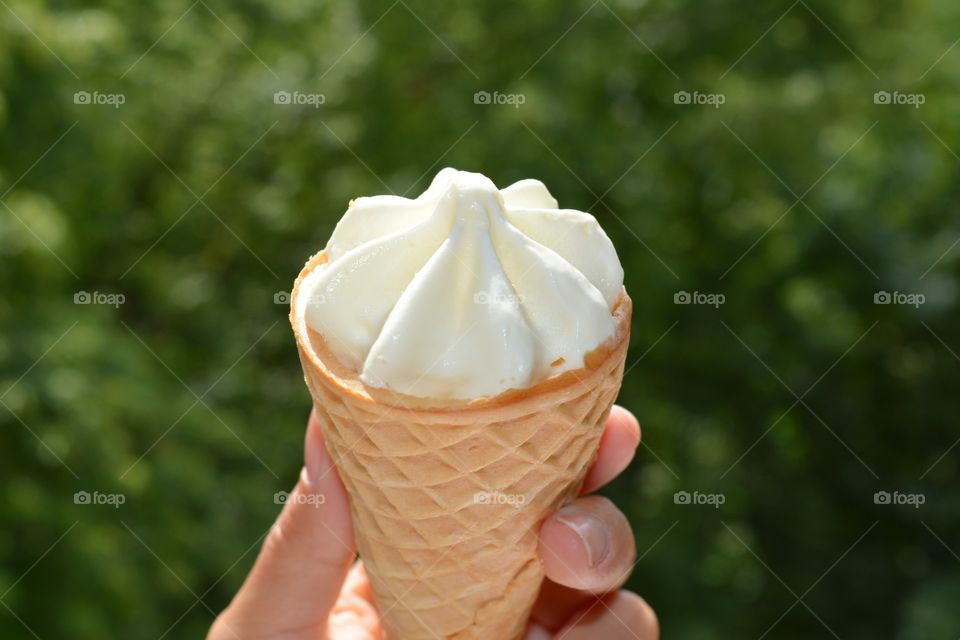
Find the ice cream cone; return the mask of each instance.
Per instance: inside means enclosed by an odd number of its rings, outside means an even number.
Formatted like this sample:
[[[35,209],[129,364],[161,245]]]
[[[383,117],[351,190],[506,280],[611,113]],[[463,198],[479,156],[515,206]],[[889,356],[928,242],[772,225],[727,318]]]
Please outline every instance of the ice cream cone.
[[[358,546],[375,595],[389,640],[452,639],[512,640],[521,637],[544,575],[537,554],[538,528],[546,516],[576,496],[596,452],[607,416],[620,388],[629,337],[631,301],[623,291],[613,311],[619,327],[613,338],[586,356],[584,368],[566,371],[531,387],[473,401],[415,398],[368,385],[334,357],[321,336],[304,322],[299,286],[307,274],[327,260],[323,251],[306,263],[291,296],[291,320],[306,380],[331,453],[349,496]]]

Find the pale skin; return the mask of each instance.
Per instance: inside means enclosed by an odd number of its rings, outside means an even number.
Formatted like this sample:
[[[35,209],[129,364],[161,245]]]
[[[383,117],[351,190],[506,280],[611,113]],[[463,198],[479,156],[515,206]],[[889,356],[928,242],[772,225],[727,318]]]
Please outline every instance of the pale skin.
[[[356,560],[356,548],[346,493],[324,444],[321,426],[315,413],[310,414],[305,441],[305,464],[298,483],[268,535],[253,568],[229,606],[217,618],[208,634],[207,640],[381,640],[381,621],[362,562]],[[631,461],[641,438],[638,421],[627,410],[614,405],[602,436],[597,458],[587,475],[581,497],[546,519],[539,532],[539,554],[547,578],[531,615],[524,640],[658,640],[659,628],[655,613],[639,595],[620,589],[634,566],[636,555],[633,533],[625,516],[606,498],[588,495],[620,474]]]

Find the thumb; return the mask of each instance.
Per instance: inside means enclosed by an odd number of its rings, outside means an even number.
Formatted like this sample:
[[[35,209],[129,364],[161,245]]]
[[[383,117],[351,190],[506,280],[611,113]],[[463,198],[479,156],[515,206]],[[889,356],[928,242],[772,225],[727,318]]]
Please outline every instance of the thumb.
[[[241,637],[272,637],[280,635],[292,639],[316,637],[318,629],[325,630],[328,616],[336,601],[356,553],[356,549],[346,493],[324,443],[320,422],[315,412],[311,412],[305,440],[305,466],[279,517],[269,532],[254,566],[234,600],[216,621],[207,640]]]

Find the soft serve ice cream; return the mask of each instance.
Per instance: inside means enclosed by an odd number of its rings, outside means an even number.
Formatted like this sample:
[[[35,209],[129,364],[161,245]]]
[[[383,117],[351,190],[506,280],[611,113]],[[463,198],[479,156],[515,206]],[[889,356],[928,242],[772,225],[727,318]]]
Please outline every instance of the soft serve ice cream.
[[[611,242],[591,214],[560,208],[541,181],[524,180],[500,190],[484,175],[447,168],[439,172],[425,193],[414,199],[385,195],[354,199],[326,245],[326,263],[311,272],[302,283],[301,310],[309,327],[319,334],[339,361],[356,371],[366,384],[414,396],[434,398],[475,399],[530,386],[559,373],[584,366],[584,356],[614,336],[618,326],[611,312],[622,290],[623,271]]]

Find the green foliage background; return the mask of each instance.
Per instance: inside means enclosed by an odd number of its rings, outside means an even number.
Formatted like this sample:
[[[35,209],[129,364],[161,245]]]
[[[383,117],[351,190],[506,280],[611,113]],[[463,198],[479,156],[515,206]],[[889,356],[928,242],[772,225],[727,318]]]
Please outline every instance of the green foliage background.
[[[291,487],[300,468],[303,425],[309,404],[283,305],[274,304],[309,255],[322,246],[352,196],[379,193],[417,194],[445,164],[485,172],[501,185],[526,177],[540,177],[564,206],[592,211],[617,245],[636,308],[629,367],[620,401],[640,416],[645,444],[631,469],[607,489],[635,525],[640,559],[630,584],[656,607],[667,638],[955,638],[960,636],[960,545],[957,430],[960,329],[957,324],[960,218],[957,214],[960,47],[954,49],[960,8],[948,0],[742,3],[725,0],[629,0],[454,3],[173,0],[156,2],[4,0],[0,5],[0,404],[2,501],[0,516],[0,637],[83,638],[199,638],[241,582],[276,511],[273,493]],[[321,108],[273,104],[277,90],[324,94]],[[876,491],[924,494],[921,508],[873,504]],[[721,307],[673,304],[678,290],[725,294]],[[724,494],[721,508],[675,504],[676,491]],[[876,91],[923,93],[920,107],[874,104]],[[873,304],[880,290],[925,294],[923,306]],[[724,94],[721,107],[675,104],[676,91]],[[75,305],[78,291],[124,294],[123,306]],[[74,504],[76,491],[124,494],[123,506]],[[77,91],[124,94],[122,106],[74,104]],[[520,107],[475,104],[477,91],[523,94]]]

